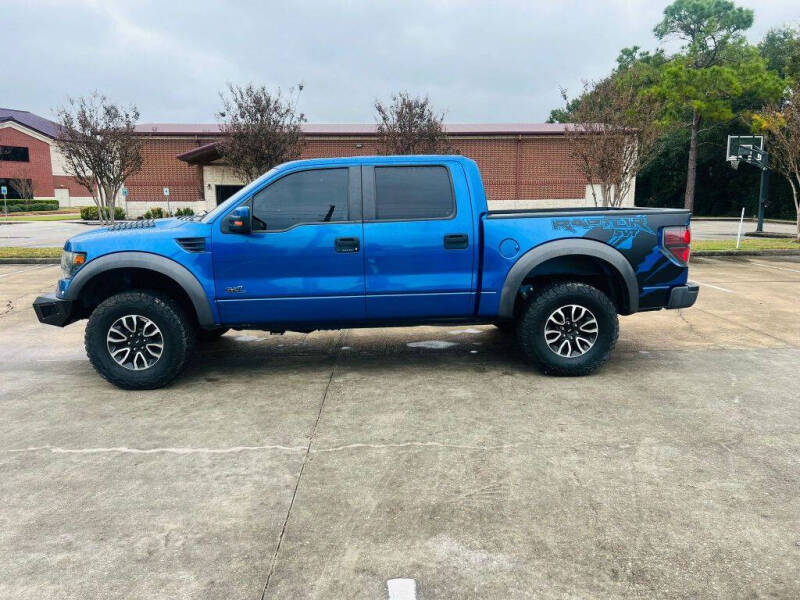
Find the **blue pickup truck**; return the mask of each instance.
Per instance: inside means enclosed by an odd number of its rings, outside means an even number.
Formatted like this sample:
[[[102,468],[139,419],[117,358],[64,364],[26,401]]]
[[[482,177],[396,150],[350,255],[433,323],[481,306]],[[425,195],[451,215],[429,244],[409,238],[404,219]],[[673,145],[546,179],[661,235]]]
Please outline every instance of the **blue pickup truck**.
[[[687,210],[587,208],[489,211],[477,164],[463,156],[395,156],[303,160],[278,165],[205,216],[124,222],[72,237],[63,247],[62,276],[54,293],[37,298],[33,306],[41,323],[63,326],[88,317],[84,344],[92,364],[103,377],[122,388],[149,389],[166,385],[183,370],[196,343],[213,339],[231,328],[308,332],[319,329],[455,323],[492,324],[515,333],[521,353],[550,373],[583,376],[605,363],[618,338],[618,314],[689,307],[695,302],[699,287],[687,281],[690,238],[690,214]]]

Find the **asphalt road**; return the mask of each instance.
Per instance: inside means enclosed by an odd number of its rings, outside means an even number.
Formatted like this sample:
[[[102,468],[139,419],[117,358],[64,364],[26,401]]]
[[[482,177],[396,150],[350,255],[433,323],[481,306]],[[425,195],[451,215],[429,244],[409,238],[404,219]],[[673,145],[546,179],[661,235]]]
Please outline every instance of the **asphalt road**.
[[[593,377],[547,378],[520,361],[508,337],[490,327],[380,329],[279,336],[234,331],[198,352],[188,372],[167,390],[124,393],[94,374],[82,350],[83,323],[60,329],[38,325],[29,304],[37,293],[53,288],[56,266],[0,266],[0,597],[5,598],[271,598],[388,598],[387,580],[408,577],[421,599],[518,598],[800,598],[800,410],[798,399],[800,262],[796,259],[694,259],[691,276],[703,284],[697,307],[624,317],[618,347],[606,369]]]
[[[15,247],[62,247],[68,238],[93,229],[95,225],[85,225],[80,223],[56,221],[41,221],[39,222],[9,223],[0,222],[0,246]]]
[[[91,229],[97,225],[88,225],[71,222],[33,222],[13,224],[4,224],[0,221],[0,247],[7,246],[46,247],[61,247],[68,238]],[[694,239],[735,239],[739,222],[731,221],[707,220],[693,220],[692,225]],[[780,233],[795,233],[795,225],[785,223],[765,223],[765,231]],[[755,231],[755,223],[746,221],[744,225],[744,232]]]
[[[735,239],[737,235],[739,225],[738,221],[709,220],[692,219],[692,237],[699,240],[706,239]],[[796,235],[796,225],[789,223],[764,222],[764,231],[770,233],[776,233]],[[752,232],[756,230],[756,223],[751,220],[746,219],[743,224],[743,233]]]

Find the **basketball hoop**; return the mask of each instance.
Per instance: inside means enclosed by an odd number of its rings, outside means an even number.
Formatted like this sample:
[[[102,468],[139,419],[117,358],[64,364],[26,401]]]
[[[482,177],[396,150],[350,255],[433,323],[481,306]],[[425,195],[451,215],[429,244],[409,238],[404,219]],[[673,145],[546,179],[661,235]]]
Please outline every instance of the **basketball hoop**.
[[[737,158],[733,158],[735,159],[730,159],[729,162],[731,166],[734,170],[737,170],[740,162],[741,161]]]

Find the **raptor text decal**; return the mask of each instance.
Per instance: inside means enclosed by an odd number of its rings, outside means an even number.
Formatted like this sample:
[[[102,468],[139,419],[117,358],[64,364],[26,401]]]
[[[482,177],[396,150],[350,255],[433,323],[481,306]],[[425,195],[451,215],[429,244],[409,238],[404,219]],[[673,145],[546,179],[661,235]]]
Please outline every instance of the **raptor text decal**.
[[[616,247],[630,248],[637,235],[642,232],[655,235],[655,231],[649,226],[646,216],[642,215],[621,217],[599,216],[554,218],[552,222],[553,229],[574,233],[580,233],[584,235],[590,231],[597,229],[610,232],[610,236],[605,242]]]

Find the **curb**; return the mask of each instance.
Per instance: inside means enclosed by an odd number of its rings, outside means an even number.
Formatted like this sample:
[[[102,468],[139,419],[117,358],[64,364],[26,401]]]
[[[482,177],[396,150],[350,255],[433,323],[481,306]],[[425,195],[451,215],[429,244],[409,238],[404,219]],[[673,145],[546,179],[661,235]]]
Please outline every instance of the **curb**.
[[[698,217],[692,216],[692,222],[699,221],[733,221],[738,222],[741,217]],[[795,225],[795,221],[791,220],[781,219],[765,218],[764,223],[783,224]],[[747,223],[757,223],[757,217],[745,217],[744,222]]]
[[[745,237],[765,238],[780,239],[795,239],[797,236],[793,233],[764,232],[753,231],[751,232],[745,232]]]
[[[800,256],[800,249],[774,249],[752,250],[737,250],[717,250],[695,251],[691,251],[691,257],[735,256],[768,256],[772,255],[795,256]]]
[[[0,258],[0,265],[29,264],[60,264],[60,258],[40,257],[38,258]]]

